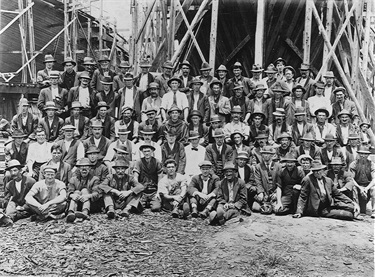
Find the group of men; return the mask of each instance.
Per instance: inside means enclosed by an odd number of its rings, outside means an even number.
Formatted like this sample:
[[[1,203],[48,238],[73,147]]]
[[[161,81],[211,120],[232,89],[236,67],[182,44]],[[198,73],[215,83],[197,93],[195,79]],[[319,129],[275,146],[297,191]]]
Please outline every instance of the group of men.
[[[64,218],[70,223],[89,219],[91,213],[104,212],[108,218],[127,217],[132,213],[140,213],[147,207],[154,212],[169,211],[173,217],[185,219],[189,216],[208,218],[211,224],[220,224],[241,214],[251,215],[251,211],[280,215],[292,214],[296,218],[306,215],[327,217],[350,220],[363,218],[367,204],[371,199],[372,217],[375,217],[375,165],[371,155],[374,148],[369,122],[360,122],[356,108],[343,87],[334,87],[334,74],[330,71],[324,75],[324,82],[314,82],[308,65],[302,63],[298,79],[294,69],[280,57],[264,71],[260,65],[253,65],[251,79],[243,76],[241,63],[237,62],[232,67],[233,78],[227,78],[229,71],[223,64],[216,69],[217,78],[211,75],[212,68],[206,63],[202,63],[200,76],[191,76],[192,67],[187,60],[179,64],[179,74],[172,75],[174,65],[168,61],[164,63],[161,74],[150,74],[148,60],[142,61],[140,74],[135,78],[128,62],[120,62],[118,73],[109,68],[109,57],[101,56],[97,70],[93,59],[86,57],[83,62],[86,71],[74,72],[76,62],[69,58],[63,62],[66,70],[62,73],[53,70],[54,58],[50,55],[45,55],[46,68],[37,73],[41,89],[37,103],[41,118],[30,112],[31,103],[25,98],[20,99],[18,113],[1,130],[4,137],[11,136],[5,148],[7,166],[4,180],[5,194],[0,223],[10,225],[16,220],[30,216],[32,220],[42,220]],[[263,71],[268,77],[262,78]]]

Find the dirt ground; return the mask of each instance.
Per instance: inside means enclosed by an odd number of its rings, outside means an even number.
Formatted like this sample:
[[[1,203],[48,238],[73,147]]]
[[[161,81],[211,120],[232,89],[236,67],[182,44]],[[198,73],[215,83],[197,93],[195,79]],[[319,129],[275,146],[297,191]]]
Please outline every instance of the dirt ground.
[[[28,218],[17,222],[12,228],[0,228],[0,276],[41,275],[70,276],[249,276],[340,276],[366,277],[374,275],[374,221],[368,216],[362,221],[345,222],[331,219],[309,218],[294,219],[290,216],[278,217],[273,215],[267,216],[256,214],[244,218],[243,223],[236,220],[219,227],[210,226],[200,219],[179,220],[170,218],[167,214],[152,214],[149,210],[141,215],[132,215],[129,219],[107,220],[103,214],[93,215],[90,221],[71,224],[66,224],[64,220],[41,223],[30,222]]]

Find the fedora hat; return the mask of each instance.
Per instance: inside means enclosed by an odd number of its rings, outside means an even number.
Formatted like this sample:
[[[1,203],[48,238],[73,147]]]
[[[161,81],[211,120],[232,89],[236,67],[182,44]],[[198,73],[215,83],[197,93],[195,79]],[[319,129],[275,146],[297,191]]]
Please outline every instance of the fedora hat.
[[[268,137],[266,133],[262,132],[258,133],[258,134],[255,138],[255,140],[268,139]]]
[[[249,160],[249,156],[248,152],[244,151],[239,151],[237,154],[236,160],[237,159],[244,159]]]
[[[210,123],[217,122],[221,122],[221,120],[219,116],[217,115],[213,115],[210,120]]]
[[[127,110],[133,111],[133,108],[129,106],[123,106],[121,109],[121,114],[125,113]]]
[[[157,113],[157,109],[153,106],[151,106],[147,108],[148,109],[143,112],[146,114],[146,115],[150,113],[155,113],[156,114]]]
[[[306,113],[305,108],[301,107],[297,107],[299,108],[296,108],[294,116],[297,116],[304,115],[305,117]]]
[[[63,62],[62,64],[64,67],[66,63],[72,63],[74,67],[75,65],[76,67],[76,62],[74,61],[72,57],[67,57]]]
[[[182,111],[177,105],[173,104],[172,104],[171,108],[168,110],[168,114],[169,114],[174,111],[178,111],[181,115]]]
[[[116,163],[111,167],[115,168],[122,167],[128,168],[129,166],[129,162],[126,160],[122,159],[118,159],[114,162]]]
[[[335,77],[333,73],[333,71],[327,71],[323,76],[323,77],[328,78],[334,78]]]
[[[343,115],[348,115],[351,119],[352,115],[348,110],[344,109],[343,109],[338,113],[337,117],[339,118]]]
[[[102,83],[104,85],[112,85],[113,83],[113,81],[111,77],[108,76],[104,77],[101,81],[100,79],[100,83]]]
[[[233,106],[232,111],[231,109],[231,113],[242,113],[242,110],[240,106]]]
[[[166,136],[172,137],[176,137],[177,136],[177,132],[176,132],[175,128],[171,128],[168,130],[167,130],[163,132],[167,135]]]
[[[295,77],[296,74],[295,69],[291,66],[286,66],[283,70],[283,74],[285,74],[286,70],[288,70],[292,71],[292,72]]]
[[[43,63],[54,62],[56,62],[55,58],[50,54],[46,54],[48,55],[45,55]]]
[[[350,133],[348,137],[348,140],[360,139],[360,136],[356,133]]]
[[[130,72],[127,72],[124,77],[124,79],[123,77],[124,81],[132,81],[134,79],[134,75]]]
[[[301,140],[314,142],[315,140],[313,137],[312,133],[311,132],[307,132],[302,138],[300,138]]]
[[[284,116],[284,117],[286,116],[285,109],[283,108],[276,108],[275,112],[273,112],[273,115],[276,116]]]
[[[254,119],[254,117],[258,116],[262,117],[262,119],[263,121],[266,117],[264,113],[260,112],[253,112],[250,117],[250,120]]]
[[[5,170],[8,171],[13,168],[16,167],[21,168],[23,167],[18,160],[14,159],[12,161],[11,159],[8,163],[8,165]]]
[[[326,169],[326,165],[323,165],[320,160],[313,160],[312,163],[311,170],[313,171],[317,171],[321,170]]]
[[[152,135],[156,133],[152,128],[152,126],[150,125],[145,125],[147,126],[143,126],[145,127],[141,130],[139,131],[143,134]]]
[[[200,111],[196,110],[194,110],[192,111],[191,112],[188,117],[188,121],[192,120],[191,119],[191,117],[196,116],[200,117],[201,120],[203,117]]]
[[[147,68],[151,67],[151,65],[149,61],[147,60],[149,59],[144,59],[140,61],[140,65],[139,65],[142,69],[142,67]]]
[[[29,102],[27,98],[21,98],[19,101],[18,107],[19,106],[30,106]]]
[[[11,136],[13,139],[18,138],[24,138],[28,135],[24,134],[24,133],[21,129],[18,129],[14,130]]]
[[[188,140],[192,140],[195,139],[200,138],[200,136],[198,132],[194,131],[190,131],[189,134]]]
[[[288,152],[285,156],[281,158],[280,162],[297,162],[297,160],[294,156],[294,155]]]
[[[319,112],[324,112],[328,118],[329,116],[329,111],[325,108],[324,107],[317,109],[314,113],[316,117]]]
[[[60,75],[59,71],[53,70],[51,72],[50,70],[49,77],[52,78],[59,78],[60,76]]]
[[[224,71],[228,72],[228,71],[225,65],[221,64],[217,69],[216,71]]]
[[[252,90],[256,91],[261,90],[265,90],[263,91],[267,90],[267,87],[264,86],[264,84],[257,84],[255,88]]]
[[[281,92],[282,94],[286,94],[288,91],[282,88],[280,83],[276,82],[272,88],[271,86],[271,90],[274,92]]]
[[[356,152],[359,154],[366,154],[370,155],[371,153],[371,151],[369,151],[369,148],[363,145],[362,144]]]
[[[362,125],[366,125],[369,129],[371,126],[371,124],[369,122],[365,121],[361,123],[360,123],[359,127],[364,126]]]
[[[229,170],[229,169],[233,170],[237,170],[237,169],[233,162],[229,161],[230,162],[226,162],[224,165],[223,171]]]
[[[160,88],[159,84],[155,82],[151,82],[150,84],[149,82],[148,89],[156,89],[160,90]]]
[[[272,63],[270,64],[269,64],[267,68],[264,72],[267,73],[276,73],[278,72],[274,64]]]
[[[102,55],[98,60],[99,63],[105,61],[109,62],[110,60],[108,56],[109,55]]]
[[[189,68],[193,68],[192,67],[189,61],[185,60],[181,63],[180,62],[180,66],[178,67],[183,68],[181,67],[185,65],[188,66]]]
[[[240,88],[244,88],[243,83],[240,81],[236,82],[234,84],[233,90],[239,89]]]
[[[117,66],[120,68],[130,68],[131,66],[128,61],[121,61],[119,65]]]
[[[118,135],[123,135],[128,134],[132,131],[125,129],[127,128],[121,127],[120,127],[117,132]]]
[[[76,127],[70,124],[66,124],[68,125],[64,125],[61,129],[62,131],[71,130],[69,131],[73,131],[77,128]]]
[[[99,147],[98,149],[97,147],[93,145],[94,146],[91,146],[87,149],[86,154],[96,153],[100,153]]]
[[[114,147],[114,149],[116,152],[117,153],[125,154],[126,155],[130,153],[127,151],[127,147],[124,145],[119,145],[116,147]]]
[[[212,69],[208,63],[207,62],[203,62],[201,66],[200,71],[212,70],[210,69]]]
[[[230,136],[232,141],[234,141],[234,136],[237,134],[241,135],[242,138],[245,139],[245,136],[241,130],[236,129],[236,130],[233,131]]]
[[[346,89],[343,87],[338,87],[334,89],[332,93],[335,94],[338,92],[343,92],[344,95],[346,95]]]
[[[302,85],[298,84],[292,88],[292,91],[294,94],[297,89],[301,89],[303,92],[304,95],[306,92],[306,90]]]
[[[286,132],[282,132],[277,138],[278,143],[281,139],[285,138],[289,138],[287,139],[292,140],[292,136],[288,133]]]
[[[77,167],[84,166],[93,166],[93,165],[90,161],[89,159],[84,157],[85,158],[82,158],[79,160],[78,161],[76,164]]]
[[[322,81],[318,81],[313,85],[317,88],[324,89],[325,85]]]
[[[83,65],[96,65],[96,64],[92,58],[90,57],[84,57],[83,61]]]
[[[91,126],[89,127],[94,128],[103,128],[103,125],[101,120],[95,120],[91,122]]]
[[[308,64],[302,63],[300,68],[298,69],[303,70],[310,70],[310,65]]]
[[[148,149],[146,148],[153,150],[151,151],[155,151],[157,149],[155,147],[149,144],[144,144],[140,146],[139,149],[141,151],[143,151],[143,149]]]
[[[279,62],[283,62],[285,66],[287,64],[285,60],[286,59],[284,59],[280,57],[276,59],[274,63],[276,66]]]
[[[175,75],[176,76],[171,77],[167,82],[167,86],[168,84],[169,88],[172,81],[177,81],[179,84],[179,88],[182,84],[182,81],[179,77]]]
[[[324,141],[336,141],[336,139],[333,134],[328,133],[324,138]]]
[[[85,71],[81,72],[78,78],[80,79],[84,78],[85,79],[91,80],[91,78],[89,72]]]
[[[220,87],[221,89],[223,86],[224,85],[220,82],[221,81],[216,78],[213,78],[213,79],[210,84],[211,85],[209,85],[212,90],[213,85],[218,84]]]
[[[212,167],[213,165],[210,161],[206,160],[205,160],[201,162],[200,162],[198,166],[201,168],[202,167]]]
[[[190,82],[190,86],[191,86],[198,83],[201,85],[203,85],[203,83],[200,79],[199,77],[193,77],[193,78]]]
[[[253,64],[252,67],[251,71],[254,72],[262,72],[263,70],[262,66],[261,66],[258,64]]]
[[[274,154],[275,152],[273,147],[271,146],[263,146],[265,147],[261,148],[260,153],[263,154]]]
[[[105,101],[101,101],[99,102],[98,103],[96,109],[100,109],[102,107],[106,107],[108,110],[110,107]]]
[[[300,165],[302,164],[302,160],[308,159],[311,163],[313,160],[313,158],[308,154],[303,154],[301,155],[297,158],[297,160]]]
[[[173,63],[171,61],[168,61],[164,62],[164,63],[162,67],[165,68],[173,69],[174,67],[173,68]]]
[[[232,69],[234,69],[238,68],[242,70],[243,68],[242,64],[241,63],[237,61],[237,62],[234,63],[232,67]]]
[[[44,110],[52,110],[50,109],[54,110],[58,110],[58,109],[55,104],[55,102],[51,101],[47,101],[44,107]]]
[[[345,164],[341,159],[340,157],[332,157],[332,159],[330,163],[328,164],[333,165],[343,165]]]
[[[213,136],[213,138],[222,137],[226,136],[225,135],[223,129],[219,128],[218,128],[216,129],[215,130]]]
[[[73,101],[71,105],[70,109],[78,108],[83,109],[83,107],[79,101]]]

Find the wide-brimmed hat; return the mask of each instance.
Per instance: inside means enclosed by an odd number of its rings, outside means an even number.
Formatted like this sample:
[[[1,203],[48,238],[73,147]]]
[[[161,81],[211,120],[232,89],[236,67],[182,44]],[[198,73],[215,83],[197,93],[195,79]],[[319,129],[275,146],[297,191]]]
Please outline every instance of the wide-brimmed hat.
[[[186,65],[187,66],[191,68],[192,68],[192,67],[189,61],[185,60],[181,63],[180,63],[179,67],[182,68],[182,66]]]
[[[125,127],[120,127],[117,132],[118,135],[123,135],[128,134],[132,131],[126,129]]]
[[[249,155],[247,151],[239,151],[237,154],[237,155],[236,159],[244,159],[249,160]]]
[[[362,144],[356,152],[359,154],[366,154],[370,155],[371,153],[371,151],[369,151],[369,148],[363,145]]]
[[[83,107],[79,101],[73,101],[71,105],[70,109],[78,108],[83,109]]]
[[[165,135],[171,137],[175,137],[177,136],[177,132],[176,132],[175,128],[170,128],[169,130],[165,131]]]
[[[207,62],[203,62],[201,66],[200,71],[212,70],[210,69],[212,69],[208,63]]]
[[[274,154],[275,152],[274,148],[271,146],[264,146],[264,147],[260,149],[260,153],[263,154]]]
[[[345,164],[340,157],[332,157],[332,159],[330,163],[328,164],[333,165],[343,165]]]
[[[11,136],[13,139],[18,138],[23,138],[27,136],[22,130],[18,129],[17,129],[15,130],[14,130]]]
[[[84,71],[82,72],[81,72],[78,78],[78,79],[82,79],[82,78],[90,80],[92,79],[90,76],[89,72],[85,71]]]
[[[151,82],[148,86],[148,89],[156,89],[160,90],[160,88],[159,84],[155,82]]]
[[[292,88],[292,91],[294,94],[297,89],[301,89],[303,92],[304,95],[306,92],[306,90],[302,85],[298,84]]]
[[[287,139],[292,140],[292,136],[288,133],[286,132],[282,132],[277,138],[278,143],[281,139],[285,138],[289,138]]]
[[[240,89],[240,88],[244,88],[244,86],[242,82],[240,81],[236,82],[234,84],[233,90]]]
[[[86,154],[96,153],[100,153],[100,152],[99,148],[94,145],[90,146],[89,146],[86,152]]]
[[[148,149],[146,148],[153,150],[151,151],[155,151],[157,149],[155,147],[149,144],[144,144],[140,146],[139,149],[141,151],[143,151],[143,149]]]
[[[283,94],[283,95],[287,93],[288,91],[283,88],[280,83],[276,82],[271,88],[272,91],[275,92],[279,92]]]
[[[92,58],[90,57],[84,57],[83,61],[83,65],[96,65],[96,64]]]
[[[310,65],[308,64],[302,63],[300,68],[298,69],[303,70],[310,70]]]
[[[200,117],[201,120],[203,117],[200,111],[198,110],[194,110],[192,111],[191,111],[188,117],[188,121],[190,121],[193,116],[196,116]]]
[[[84,157],[85,158],[82,158],[79,160],[78,161],[76,164],[77,167],[82,166],[93,166],[93,165],[90,161],[89,159]]]
[[[126,81],[132,81],[134,79],[134,75],[130,72],[128,72],[124,75],[123,80]]]
[[[262,132],[258,133],[258,134],[255,138],[255,140],[268,139],[268,135],[266,133]]]
[[[227,68],[226,67],[226,66],[221,64],[216,70],[217,71],[224,71],[228,72]]]
[[[236,130],[233,131],[230,136],[231,140],[234,141],[234,136],[237,134],[241,135],[242,138],[245,139],[245,136],[241,130],[236,129]]]
[[[127,147],[124,145],[119,145],[116,147],[114,147],[114,150],[118,153],[124,154],[126,155],[130,153],[127,151]]]
[[[263,121],[266,117],[264,113],[260,112],[253,112],[250,117],[250,121],[251,120],[255,117],[258,116],[262,117],[262,119]]]
[[[21,165],[19,161],[15,159],[11,160],[8,163],[8,165],[5,170],[8,171],[13,168],[16,167],[21,168],[24,166],[22,165]]]
[[[27,98],[21,98],[19,101],[18,107],[19,106],[30,106],[30,104]]]
[[[112,85],[113,83],[113,81],[111,77],[107,76],[105,77],[101,80],[100,81],[101,84],[106,85]]]
[[[334,89],[332,93],[335,94],[338,92],[343,92],[344,95],[346,95],[346,91],[345,87],[338,87]]]
[[[217,122],[221,122],[221,120],[219,116],[220,115],[213,115],[210,119],[210,123]]]
[[[263,85],[265,84],[257,84],[255,88],[252,90],[256,91],[261,90],[265,90],[263,91],[267,90],[267,87]]]
[[[215,130],[213,136],[213,138],[222,137],[226,136],[225,135],[224,131],[222,130],[224,129],[218,128],[216,129]]]
[[[327,133],[329,134],[326,134],[325,138],[324,136],[324,141],[336,141],[336,139],[333,134]]]
[[[252,67],[251,71],[254,72],[262,72],[263,70],[262,66],[258,64],[253,64]]]
[[[352,115],[348,110],[344,109],[343,109],[338,113],[337,117],[339,118],[343,115],[348,115],[351,119]]]
[[[273,112],[273,115],[276,116],[284,116],[284,117],[286,116],[285,109],[283,108],[276,108],[275,112]]]
[[[103,128],[103,124],[101,120],[95,120],[91,122],[91,126],[89,127],[94,128]]]
[[[238,68],[242,70],[243,68],[242,64],[241,63],[237,61],[237,62],[234,63],[232,67],[232,69]]]
[[[348,140],[350,140],[353,139],[351,140],[356,139],[360,139],[360,136],[356,133],[350,133],[348,137]]]
[[[98,102],[98,103],[96,107],[96,109],[100,109],[102,107],[106,107],[108,110],[110,107],[105,101],[102,101]]]
[[[195,139],[200,138],[200,136],[198,132],[194,131],[190,131],[189,134],[188,140],[192,140]]]
[[[301,140],[314,142],[315,140],[311,132],[307,132],[304,136],[299,139]]]
[[[123,106],[121,109],[121,114],[125,113],[127,110],[133,111],[134,109],[132,107],[128,106]]]
[[[46,172],[52,172],[56,173],[57,171],[57,167],[54,165],[46,165],[43,170],[44,174]]]
[[[211,85],[209,85],[212,90],[213,85],[218,84],[222,89],[223,85],[221,82],[219,82],[221,81],[216,78],[213,78],[213,79],[210,84]]]
[[[296,110],[294,116],[306,115],[306,113],[305,108],[301,107],[300,107],[296,108]]]
[[[53,70],[49,72],[49,77],[52,78],[59,78],[60,76],[60,72],[56,70]]]
[[[56,62],[55,58],[50,54],[46,54],[48,55],[45,55],[43,63],[54,62]]]
[[[300,165],[302,164],[302,160],[306,159],[310,160],[311,163],[313,160],[313,158],[308,154],[304,154],[300,155],[297,159],[297,160]]]
[[[237,170],[237,169],[233,162],[229,161],[230,162],[226,162],[224,165],[223,171],[229,170],[229,169],[233,170]]]
[[[285,156],[280,159],[280,162],[297,162],[297,160],[293,154],[289,153],[288,152]]]
[[[171,61],[168,61],[164,62],[164,63],[162,67],[165,68],[173,69],[174,67],[173,68],[173,63]]]
[[[157,109],[153,106],[149,106],[144,112],[146,115],[150,113],[155,113],[156,114],[157,113]]]
[[[65,66],[66,63],[72,63],[74,67],[75,65],[76,67],[76,62],[72,59],[74,58],[68,57],[63,61],[62,65]]]
[[[329,116],[329,111],[324,107],[317,109],[314,113],[316,117],[319,112],[324,112],[328,118]]]
[[[143,126],[145,127],[141,130],[139,131],[143,134],[150,135],[152,135],[156,133],[152,128],[152,125],[145,125],[147,126]]]
[[[295,69],[291,66],[285,66],[285,68],[283,70],[283,74],[285,74],[286,70],[288,70],[292,71],[292,72],[295,77],[296,74]]]
[[[274,64],[272,63],[270,64],[269,64],[267,68],[264,72],[267,73],[276,73],[278,72]]]
[[[116,163],[111,167],[115,168],[122,167],[128,168],[129,166],[129,161],[122,159],[118,159],[114,162]]]
[[[359,126],[360,127],[364,125],[367,125],[369,129],[371,126],[371,124],[369,122],[365,121],[363,122],[361,122]]]
[[[193,77],[193,78],[190,82],[190,86],[192,86],[194,84],[200,83],[198,84],[203,85],[203,83],[200,79],[199,77]]]
[[[67,131],[68,130],[73,131],[77,128],[76,127],[70,124],[66,124],[68,125],[64,125],[61,129],[63,131]]]
[[[242,113],[242,111],[241,106],[233,106],[232,111],[231,109],[231,113]]]
[[[44,107],[44,110],[48,110],[50,109],[54,110],[58,110],[58,109],[55,104],[55,102],[51,101],[47,101]]]
[[[323,73],[323,77],[328,78],[334,78],[335,77],[333,73],[333,71],[327,71],[324,75]]]
[[[103,61],[111,62],[110,61],[110,60],[108,56],[106,55],[102,55],[98,60],[99,63]]]
[[[311,170],[313,171],[317,171],[321,170],[326,169],[326,165],[323,165],[320,160],[313,160],[312,163]]]
[[[141,68],[144,67],[148,68],[152,66],[151,65],[149,61],[147,60],[149,59],[144,59],[140,61],[140,65],[139,65]]]
[[[128,61],[121,61],[119,65],[117,66],[120,68],[130,68],[131,66]]]
[[[201,162],[200,162],[198,166],[201,168],[202,167],[212,167],[213,165],[210,161],[206,160],[205,160]]]
[[[182,111],[177,105],[173,104],[172,105],[168,111],[168,115],[169,114],[174,111],[178,111],[181,115]]]
[[[318,81],[313,85],[317,88],[319,88],[324,89],[325,85],[322,81]]]
[[[171,77],[167,82],[167,86],[168,84],[169,88],[172,81],[176,81],[180,84],[178,85],[181,86],[183,82],[182,81],[179,77],[175,75],[176,76]]]
[[[283,62],[285,66],[287,64],[285,59],[284,59],[280,57],[276,59],[274,63],[276,66],[278,62]]]

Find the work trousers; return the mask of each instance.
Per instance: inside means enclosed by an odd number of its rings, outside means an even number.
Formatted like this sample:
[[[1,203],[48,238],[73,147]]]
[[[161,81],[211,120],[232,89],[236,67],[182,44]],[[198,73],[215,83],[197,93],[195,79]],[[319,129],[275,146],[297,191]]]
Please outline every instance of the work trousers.
[[[366,213],[366,207],[369,200],[371,199],[372,203],[372,208],[374,211],[375,201],[375,187],[372,187],[372,188],[368,190],[367,195],[363,195],[357,187],[354,187],[354,193],[357,199],[355,200],[359,206],[360,208],[360,213]]]
[[[110,194],[106,194],[103,199],[106,210],[111,206],[116,210],[118,209],[125,210],[123,209],[128,209],[132,211],[137,212],[139,213],[143,211],[143,207],[140,201],[141,197],[141,194],[136,195],[133,193],[127,197],[123,200],[119,199],[119,197],[115,195]]]
[[[70,199],[69,208],[69,212],[73,212],[73,213],[77,211],[82,211],[86,209],[88,213],[89,211],[90,213],[91,202],[90,200],[83,202]],[[82,191],[77,190],[73,193],[80,195],[89,194],[89,191],[85,188],[81,190]]]
[[[190,197],[190,204],[193,209],[193,206],[197,207],[198,212],[199,211],[203,211],[207,207],[210,212],[214,207],[215,209],[216,202],[216,198],[214,197],[211,198],[206,201],[197,195],[193,197]]]
[[[224,205],[223,204],[219,204],[216,211],[217,211],[217,217],[219,221],[223,220],[224,219],[226,221],[230,219],[234,218],[240,215],[240,210],[239,210],[235,208],[228,209],[224,209]]]
[[[8,216],[14,221],[24,218],[25,218],[31,215],[31,211],[27,205],[24,205],[24,210],[20,211],[16,209],[17,205],[15,202],[11,201],[10,200],[6,208],[5,213]]]
[[[291,195],[286,195],[281,197],[281,202],[283,206],[284,207],[275,212],[276,215],[285,215],[290,213],[294,213],[296,211],[298,200],[300,194],[300,190],[294,189],[293,190]]]
[[[28,204],[27,205],[30,210],[34,213],[38,215],[43,217],[49,214],[53,214],[55,215],[60,214],[65,212],[67,205],[68,204],[64,201],[65,202],[50,205],[43,213],[38,209],[38,207]]]
[[[143,193],[140,200],[141,204],[144,208],[151,208],[151,211],[155,212],[156,211],[160,211],[161,207],[161,202],[156,199],[156,192],[152,192],[154,193]]]

